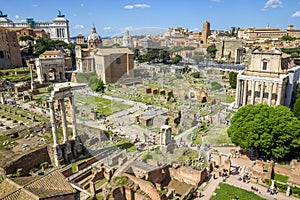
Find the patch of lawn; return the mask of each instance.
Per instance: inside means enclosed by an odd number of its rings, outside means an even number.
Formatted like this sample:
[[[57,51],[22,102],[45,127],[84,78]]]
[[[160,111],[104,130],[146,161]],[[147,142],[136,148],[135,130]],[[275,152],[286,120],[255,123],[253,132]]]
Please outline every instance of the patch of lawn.
[[[283,183],[287,183],[288,177],[280,174],[275,173],[274,176],[274,180],[279,181]]]
[[[220,188],[215,190],[216,196],[214,196],[210,199],[213,200],[229,200],[233,199],[244,200],[250,200],[248,199],[255,200],[265,200],[253,192],[247,191],[243,189],[232,186],[225,183],[221,183],[219,184]]]
[[[120,102],[115,101],[111,101],[111,100],[99,97],[89,96],[84,97],[80,96],[76,96],[76,100],[81,103],[85,103],[84,104],[85,107],[94,108],[95,106],[95,111],[101,115],[106,116],[108,116],[116,112],[118,112],[127,109],[131,107],[130,105],[124,104]]]

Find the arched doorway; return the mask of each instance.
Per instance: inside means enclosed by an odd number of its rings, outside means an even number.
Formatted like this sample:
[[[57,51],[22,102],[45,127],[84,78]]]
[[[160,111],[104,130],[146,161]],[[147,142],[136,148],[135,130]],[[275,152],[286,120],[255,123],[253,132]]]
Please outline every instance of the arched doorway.
[[[46,73],[43,74],[45,84],[47,81],[48,83],[48,78]]]
[[[50,68],[49,71],[49,80],[54,81],[58,80],[57,79],[56,73],[56,69],[52,68]]]

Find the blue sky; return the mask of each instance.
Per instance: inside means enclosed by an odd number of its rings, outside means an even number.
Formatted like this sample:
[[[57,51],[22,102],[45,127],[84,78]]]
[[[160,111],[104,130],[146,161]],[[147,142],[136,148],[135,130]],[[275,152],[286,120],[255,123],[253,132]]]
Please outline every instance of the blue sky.
[[[233,26],[244,28],[249,27],[256,27],[263,28],[269,23],[271,27],[285,29],[289,24],[293,24],[295,28],[300,29],[300,0],[50,0],[52,1],[44,0],[0,0],[0,9],[3,13],[8,15],[8,18],[14,21],[20,21],[29,18],[33,18],[37,21],[47,22],[55,18],[59,10],[69,19],[71,36],[76,36],[79,32],[87,36],[91,31],[91,27],[95,24],[98,33],[102,36],[113,36],[124,33],[124,29],[129,29],[131,33],[142,34],[147,34],[163,32],[169,27],[184,27],[190,30],[201,31],[203,22],[210,21],[212,30],[228,30]]]

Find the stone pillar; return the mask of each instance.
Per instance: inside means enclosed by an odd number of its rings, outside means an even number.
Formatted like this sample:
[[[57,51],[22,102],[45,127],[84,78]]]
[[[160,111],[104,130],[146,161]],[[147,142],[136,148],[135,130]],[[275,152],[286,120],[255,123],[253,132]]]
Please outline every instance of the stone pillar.
[[[244,82],[243,91],[243,105],[244,107],[247,103],[247,95],[248,85],[248,81],[246,80],[242,81]]]
[[[260,88],[260,101],[261,105],[263,102],[264,88],[264,83],[265,82],[261,81]]]
[[[236,92],[236,103],[237,109],[239,107],[240,103],[240,90],[241,84],[240,86],[240,81],[241,80],[237,79]]]
[[[58,136],[57,132],[56,121],[54,109],[53,101],[49,101],[50,115],[50,120],[52,128],[53,140],[53,154],[55,166],[60,166],[60,161],[62,158],[62,153],[59,145],[58,144]]]
[[[268,101],[268,105],[271,106],[271,105],[272,101],[271,103],[272,98],[273,84],[271,81],[269,84],[269,88]]]
[[[254,105],[255,103],[255,87],[256,81],[254,80],[252,80],[251,95],[251,104]]]
[[[63,141],[64,143],[68,142],[68,138],[67,125],[66,114],[64,102],[64,99],[59,99],[59,103],[61,111],[62,126],[63,136]]]
[[[1,93],[0,96],[0,101],[3,105],[4,104],[6,103],[4,93]]]
[[[282,84],[278,84],[278,91],[276,105],[281,105],[282,91]]]
[[[53,139],[53,144],[54,142],[53,146],[56,147],[58,144],[58,136],[56,124],[56,120],[55,115],[53,101],[49,101],[50,115],[50,120],[52,129]]]
[[[73,139],[76,140],[78,136],[77,131],[76,113],[76,109],[74,100],[74,96],[72,95],[73,96],[69,97],[70,105],[72,112],[71,116],[72,120],[72,125]]]

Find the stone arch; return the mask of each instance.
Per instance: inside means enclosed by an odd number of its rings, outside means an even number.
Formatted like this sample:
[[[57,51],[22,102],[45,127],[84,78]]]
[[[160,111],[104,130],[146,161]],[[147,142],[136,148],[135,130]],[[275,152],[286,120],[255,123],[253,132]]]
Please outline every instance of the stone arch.
[[[48,75],[49,73],[49,80],[56,81],[58,77],[57,76],[57,70],[54,68],[50,68],[49,71]]]

